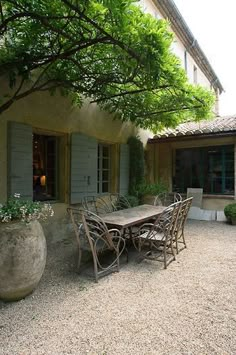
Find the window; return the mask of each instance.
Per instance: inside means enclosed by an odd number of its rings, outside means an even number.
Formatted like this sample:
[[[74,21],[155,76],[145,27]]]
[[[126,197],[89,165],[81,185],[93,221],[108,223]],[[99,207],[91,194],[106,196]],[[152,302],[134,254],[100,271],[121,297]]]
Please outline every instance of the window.
[[[33,199],[38,201],[49,200],[54,200],[58,198],[58,178],[57,169],[58,147],[58,143],[59,137],[55,136],[44,135],[38,134],[33,134]]]
[[[185,50],[184,53],[184,67],[187,74],[188,67],[187,58],[187,50]]]
[[[194,64],[193,71],[193,78],[194,84],[197,84],[198,80],[198,75],[197,68]]]
[[[197,188],[203,188],[203,192],[207,194],[223,194],[225,195],[234,194],[234,149],[233,145],[228,145],[226,146],[216,146],[202,148],[182,149],[176,150],[175,173],[173,184],[175,191],[185,193],[188,187]]]
[[[106,193],[110,191],[110,179],[111,171],[110,162],[111,150],[109,145],[98,144],[98,161],[97,182],[97,193]]]

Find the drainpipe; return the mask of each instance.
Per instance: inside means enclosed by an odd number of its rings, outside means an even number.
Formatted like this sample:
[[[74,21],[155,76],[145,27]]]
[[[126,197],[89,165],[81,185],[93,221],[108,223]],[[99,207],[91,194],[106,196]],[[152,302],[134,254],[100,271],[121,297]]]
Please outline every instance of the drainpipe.
[[[234,148],[234,199],[236,202],[236,143],[235,141]]]

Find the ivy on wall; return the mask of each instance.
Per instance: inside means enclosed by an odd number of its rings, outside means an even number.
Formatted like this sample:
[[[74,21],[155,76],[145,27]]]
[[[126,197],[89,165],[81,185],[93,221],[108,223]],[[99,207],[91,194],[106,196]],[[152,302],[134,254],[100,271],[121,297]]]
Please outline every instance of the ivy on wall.
[[[130,152],[130,174],[129,189],[129,193],[132,195],[136,195],[136,190],[138,185],[142,184],[144,181],[144,171],[145,167],[144,154],[144,149],[143,144],[139,137],[137,136],[132,136],[128,139],[128,143]]]

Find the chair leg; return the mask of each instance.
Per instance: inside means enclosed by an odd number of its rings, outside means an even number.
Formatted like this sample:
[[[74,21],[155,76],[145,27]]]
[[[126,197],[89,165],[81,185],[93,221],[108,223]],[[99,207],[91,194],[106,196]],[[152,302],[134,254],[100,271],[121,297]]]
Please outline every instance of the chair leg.
[[[176,260],[175,252],[174,251],[173,244],[171,241],[170,245],[171,251],[173,255],[173,259]]]
[[[166,270],[167,266],[167,260],[166,249],[166,245],[164,245],[164,267]]]
[[[184,235],[184,230],[182,230],[182,234],[181,234],[184,246],[185,246],[186,249],[187,247]]]
[[[97,257],[95,253],[95,250],[92,250],[93,261],[94,265],[94,271],[95,281],[97,284],[98,280],[98,270],[97,261]]]
[[[178,246],[178,234],[177,232],[175,239],[176,253],[178,254],[179,253]]]
[[[129,256],[128,249],[129,248],[125,247],[126,257],[126,261],[128,264],[129,260]]]
[[[80,247],[78,247],[78,255],[76,269],[78,273],[80,268],[82,256],[82,252]]]

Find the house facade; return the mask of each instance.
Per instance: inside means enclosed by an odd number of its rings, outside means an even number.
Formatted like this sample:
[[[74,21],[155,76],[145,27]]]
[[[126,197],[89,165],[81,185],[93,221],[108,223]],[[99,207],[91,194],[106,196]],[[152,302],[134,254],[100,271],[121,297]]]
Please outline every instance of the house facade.
[[[224,90],[220,81],[202,49],[178,9],[173,0],[140,0],[139,4],[143,11],[150,14],[156,18],[160,19],[162,18],[167,19],[170,23],[170,29],[174,34],[174,40],[172,46],[173,52],[179,57],[188,77],[190,83],[200,85],[212,91],[216,97],[215,109],[214,110],[216,117],[219,113],[219,96]]]
[[[0,186],[0,203],[5,201],[8,196],[19,193],[26,198],[53,203],[55,215],[46,228],[49,235],[63,235],[67,227],[66,209],[68,205],[80,203],[82,197],[86,195],[98,195],[113,192],[127,193],[129,181],[129,154],[127,142],[129,136],[139,134],[145,145],[148,138],[154,136],[149,131],[139,130],[130,123],[123,123],[105,112],[101,111],[97,106],[86,101],[80,109],[72,106],[70,100],[57,94],[52,96],[48,93],[37,92],[17,102],[1,115],[0,124],[0,169],[1,173]],[[171,28],[175,33],[176,39],[173,49],[181,59],[190,80],[212,89],[217,96],[223,89],[217,77],[200,48],[195,42],[189,29],[172,1],[144,0],[142,4],[144,11],[150,13],[154,16],[168,18],[171,22]],[[3,91],[7,88],[6,83],[0,83]],[[193,74],[195,69],[195,78]]]
[[[205,210],[222,211],[226,204],[236,201],[236,116],[230,117],[217,117],[212,120],[207,120],[196,123],[191,122],[179,125],[174,129],[168,129],[158,134],[148,141],[148,145],[150,166],[152,170],[150,176],[151,181],[156,181],[162,179],[167,185],[170,191],[176,191],[182,194],[186,194],[188,188],[199,188],[203,189],[203,197],[201,209]],[[165,155],[165,159],[161,158]]]

